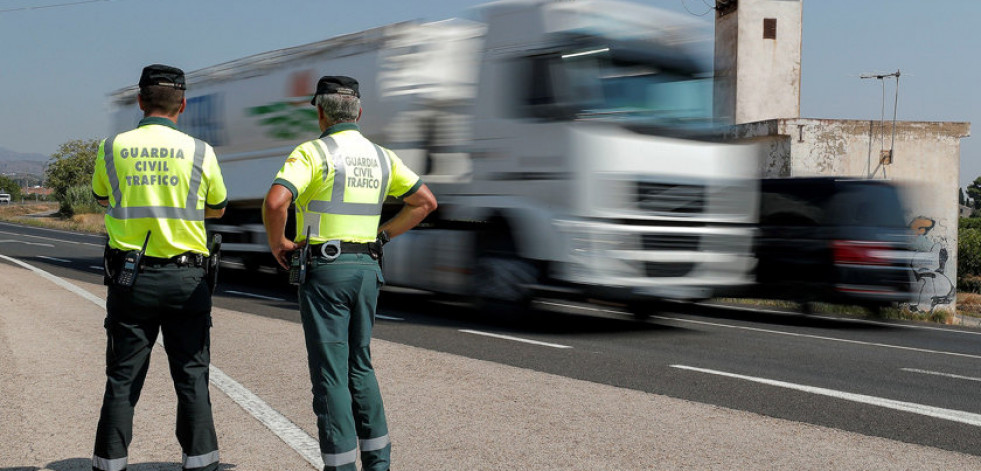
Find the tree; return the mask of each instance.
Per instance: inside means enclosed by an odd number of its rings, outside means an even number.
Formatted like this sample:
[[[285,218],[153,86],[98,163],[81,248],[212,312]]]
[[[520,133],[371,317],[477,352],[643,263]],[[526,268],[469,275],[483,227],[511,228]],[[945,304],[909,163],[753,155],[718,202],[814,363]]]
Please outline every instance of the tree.
[[[963,206],[963,205],[967,205],[967,201],[963,188],[959,188],[958,196],[959,198],[959,204]]]
[[[70,192],[73,187],[90,187],[100,140],[93,139],[84,140],[77,139],[68,141],[60,145],[58,150],[52,155],[52,159],[46,171],[46,183],[53,191],[53,196],[60,204],[60,212],[65,215],[75,214],[76,198],[78,191]],[[91,195],[91,189],[86,192]],[[71,193],[72,198],[68,198]]]
[[[0,175],[0,193],[7,193],[11,195],[11,201],[20,201],[21,197],[20,185],[12,179],[5,176]]]
[[[975,209],[981,209],[981,177],[977,177],[966,189],[967,195],[970,200],[970,206]]]

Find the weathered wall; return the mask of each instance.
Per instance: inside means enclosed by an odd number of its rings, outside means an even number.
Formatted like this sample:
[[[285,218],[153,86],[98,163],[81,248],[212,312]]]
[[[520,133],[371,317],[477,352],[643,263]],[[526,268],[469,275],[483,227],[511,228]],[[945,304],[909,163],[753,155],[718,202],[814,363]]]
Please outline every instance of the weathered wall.
[[[907,221],[917,236],[915,245],[919,255],[910,268],[916,284],[916,298],[911,305],[913,309],[928,311],[939,308],[950,308],[955,300],[957,245],[960,139],[969,136],[969,123],[941,122],[898,122],[896,128],[892,164],[879,165],[881,145],[889,150],[892,134],[892,123],[886,123],[881,130],[878,121],[802,119],[780,119],[737,126],[733,137],[773,143],[763,163],[762,173],[765,177],[788,176],[798,177],[827,175],[887,179],[903,185],[907,190]],[[880,130],[884,137],[884,143],[880,143]]]
[[[715,60],[717,112],[738,124],[778,118],[794,118],[800,116],[801,44],[802,6],[798,0],[739,0],[735,10],[719,9],[716,20]],[[774,39],[764,38],[764,19],[776,20],[776,35]]]

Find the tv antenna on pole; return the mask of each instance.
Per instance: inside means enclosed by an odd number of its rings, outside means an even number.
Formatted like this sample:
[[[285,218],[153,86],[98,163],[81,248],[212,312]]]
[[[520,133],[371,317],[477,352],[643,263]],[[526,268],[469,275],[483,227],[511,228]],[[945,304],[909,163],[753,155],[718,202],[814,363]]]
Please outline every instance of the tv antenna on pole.
[[[898,104],[898,88],[900,73],[900,69],[895,72],[886,74],[864,74],[860,75],[860,79],[878,79],[882,84],[882,108],[880,118],[880,154],[879,163],[875,170],[868,173],[868,178],[873,176],[885,165],[893,164],[893,150],[896,128],[896,123]],[[885,78],[894,77],[896,81],[895,90],[894,110],[890,148],[887,150],[884,149],[884,138],[883,134],[884,120],[885,96]],[[870,125],[870,138],[868,164],[868,168],[871,169],[872,130]],[[883,167],[883,177],[885,177],[885,170]]]

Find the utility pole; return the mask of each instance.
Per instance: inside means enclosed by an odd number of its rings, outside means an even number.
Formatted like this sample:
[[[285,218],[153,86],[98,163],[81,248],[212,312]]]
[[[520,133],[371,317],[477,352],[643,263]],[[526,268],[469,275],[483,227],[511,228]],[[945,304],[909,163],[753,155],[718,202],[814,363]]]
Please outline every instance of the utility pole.
[[[885,178],[885,170],[884,165],[888,165],[893,163],[893,150],[896,128],[896,124],[898,105],[898,93],[900,69],[895,72],[886,74],[864,74],[860,75],[860,79],[878,79],[882,84],[882,102],[880,118],[880,156],[878,165],[874,171],[869,171],[868,177],[870,178],[876,174],[879,168],[883,168],[883,175]],[[894,110],[890,147],[887,152],[884,148],[884,138],[882,130],[884,126],[885,86],[885,78],[894,77],[896,81],[895,89]],[[870,141],[868,161],[868,168],[871,169],[871,154],[873,135],[871,125],[870,127]]]

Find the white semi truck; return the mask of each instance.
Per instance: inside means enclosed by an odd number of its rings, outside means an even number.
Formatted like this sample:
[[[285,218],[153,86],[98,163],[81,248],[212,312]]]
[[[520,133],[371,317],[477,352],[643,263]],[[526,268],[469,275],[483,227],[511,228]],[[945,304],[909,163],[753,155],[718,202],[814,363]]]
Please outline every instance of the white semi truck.
[[[711,72],[702,55],[688,48],[703,28],[688,18],[626,2],[521,0],[497,2],[481,7],[481,19],[399,23],[223,63],[188,74],[188,105],[179,127],[215,146],[230,195],[227,215],[209,229],[223,234],[225,254],[242,258],[248,267],[271,263],[260,215],[261,200],[289,152],[299,143],[319,136],[315,109],[308,102],[320,75],[347,75],[359,79],[364,113],[359,125],[367,137],[396,151],[436,194],[440,208],[419,227],[386,245],[384,272],[388,284],[489,302],[522,303],[539,296],[594,298],[640,306],[655,299],[703,299],[749,283],[754,262],[751,251],[757,200],[758,148],[720,141],[719,122],[713,119]],[[135,86],[114,93],[116,131],[132,128],[141,116],[135,104]]]

